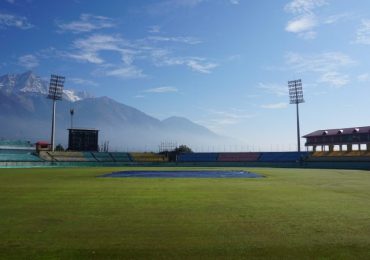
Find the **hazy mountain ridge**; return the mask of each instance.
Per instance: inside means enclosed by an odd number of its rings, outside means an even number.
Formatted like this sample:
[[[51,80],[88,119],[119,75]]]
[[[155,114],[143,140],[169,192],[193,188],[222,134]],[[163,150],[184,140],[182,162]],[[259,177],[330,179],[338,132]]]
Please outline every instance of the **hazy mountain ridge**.
[[[198,145],[224,144],[227,139],[219,136],[203,126],[194,123],[184,117],[171,117],[162,121],[146,114],[138,109],[122,104],[108,97],[99,97],[95,98],[88,94],[77,96],[73,90],[70,94],[75,96],[66,98],[61,102],[57,102],[57,111],[56,120],[57,133],[56,137],[58,143],[67,144],[67,129],[71,127],[70,109],[74,108],[73,127],[95,128],[100,130],[100,142],[109,141],[112,149],[123,150],[144,150],[157,148],[160,142],[169,140],[178,142],[179,144]],[[49,140],[51,124],[51,107],[52,101],[46,98],[48,84],[30,71],[19,75],[9,74],[0,77],[0,120],[7,123],[0,128],[0,137],[7,138],[27,139],[32,141],[43,140]]]

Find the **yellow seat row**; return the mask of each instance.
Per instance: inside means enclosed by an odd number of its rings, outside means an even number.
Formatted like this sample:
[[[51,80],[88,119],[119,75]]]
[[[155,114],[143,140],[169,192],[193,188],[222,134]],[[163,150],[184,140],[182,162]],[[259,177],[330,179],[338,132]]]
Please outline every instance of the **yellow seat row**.
[[[336,151],[328,152],[318,151],[320,152],[315,152],[311,155],[314,157],[361,157],[366,156],[364,157],[370,156],[370,151]]]
[[[158,154],[152,153],[130,153],[131,158],[136,162],[164,162],[168,161],[168,158],[166,156]]]

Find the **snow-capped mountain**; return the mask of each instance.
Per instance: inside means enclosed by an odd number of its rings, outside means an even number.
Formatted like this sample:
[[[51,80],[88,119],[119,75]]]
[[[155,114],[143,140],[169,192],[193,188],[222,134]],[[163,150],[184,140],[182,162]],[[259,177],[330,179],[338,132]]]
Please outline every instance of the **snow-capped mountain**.
[[[86,99],[87,98],[93,98],[94,96],[89,93],[85,91],[77,91],[69,89],[64,89],[63,92],[63,99],[67,100],[71,102],[74,102]]]
[[[8,94],[20,92],[38,93],[43,94],[47,94],[48,86],[47,82],[43,80],[39,77],[34,74],[30,71],[20,74],[7,74],[0,77],[0,90]]]
[[[49,82],[36,75],[32,71],[28,71],[21,74],[7,74],[0,77],[0,91],[6,94],[31,93],[46,95],[48,94]],[[63,99],[73,102],[93,97],[92,95],[85,91],[78,91],[71,89],[63,89]]]

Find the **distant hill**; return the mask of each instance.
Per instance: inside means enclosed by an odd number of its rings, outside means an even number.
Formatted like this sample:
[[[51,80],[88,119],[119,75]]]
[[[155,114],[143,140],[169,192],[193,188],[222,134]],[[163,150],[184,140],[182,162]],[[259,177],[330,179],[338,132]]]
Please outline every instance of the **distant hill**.
[[[137,109],[120,103],[108,97],[93,97],[87,93],[69,89],[64,91],[64,100],[57,103],[57,134],[56,139],[58,143],[67,144],[67,130],[70,126],[70,116],[69,112],[71,107],[75,108],[74,127],[80,127],[95,128],[100,130],[100,142],[109,141],[112,150],[142,150],[155,149],[163,141],[173,141],[191,146],[200,145],[218,145],[230,143],[230,139],[218,135],[208,129],[185,118],[179,117],[171,117],[162,121],[148,115]],[[30,71],[22,74],[8,74],[0,77],[0,119],[2,123],[0,130],[0,138],[16,139],[25,139],[33,141],[50,139],[51,117],[51,101],[46,98],[48,83]]]

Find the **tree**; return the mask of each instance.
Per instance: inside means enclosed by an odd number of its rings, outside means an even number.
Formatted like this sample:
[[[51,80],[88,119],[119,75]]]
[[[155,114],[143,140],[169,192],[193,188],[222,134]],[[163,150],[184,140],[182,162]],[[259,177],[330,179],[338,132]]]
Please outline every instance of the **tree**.
[[[175,148],[174,152],[178,154],[181,153],[191,153],[193,152],[191,148],[185,145],[180,145],[179,147]]]
[[[65,151],[64,147],[60,144],[58,144],[55,149],[57,151]]]

